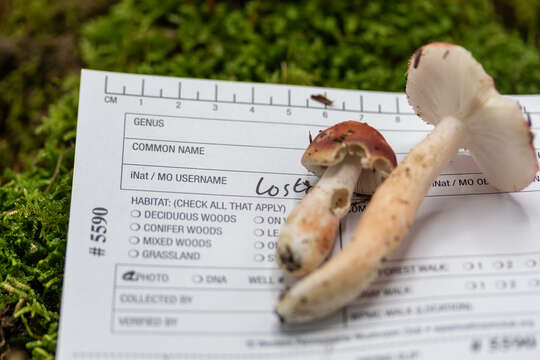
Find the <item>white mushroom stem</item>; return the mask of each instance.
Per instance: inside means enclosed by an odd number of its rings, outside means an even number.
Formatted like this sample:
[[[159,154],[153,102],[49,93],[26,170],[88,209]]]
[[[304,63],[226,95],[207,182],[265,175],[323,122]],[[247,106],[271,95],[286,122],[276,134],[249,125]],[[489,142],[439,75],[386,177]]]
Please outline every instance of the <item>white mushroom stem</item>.
[[[323,262],[332,248],[339,223],[342,217],[348,213],[352,195],[362,170],[360,158],[352,155],[347,155],[344,160],[333,166],[328,167],[319,181],[307,194],[289,216],[281,230],[277,248],[278,262],[285,271],[296,276],[301,276],[310,272]]]
[[[303,322],[322,317],[337,310],[355,299],[366,288],[376,275],[382,259],[390,255],[399,245],[406,236],[414,220],[418,208],[433,181],[448,164],[464,144],[465,126],[461,121],[453,117],[445,117],[436,126],[434,130],[427,138],[417,145],[380,186],[371,200],[367,209],[363,215],[351,242],[337,255],[320,268],[294,285],[282,298],[277,306],[276,311],[281,320],[287,323]]]

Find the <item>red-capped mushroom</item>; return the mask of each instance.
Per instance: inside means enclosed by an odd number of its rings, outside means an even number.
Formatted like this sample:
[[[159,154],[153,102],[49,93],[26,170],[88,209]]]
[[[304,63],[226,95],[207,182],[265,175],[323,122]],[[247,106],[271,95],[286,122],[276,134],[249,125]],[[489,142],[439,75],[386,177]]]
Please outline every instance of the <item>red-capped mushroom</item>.
[[[348,213],[353,192],[372,194],[377,186],[384,180],[396,165],[396,158],[394,152],[379,132],[365,123],[346,121],[333,126],[318,134],[304,153],[301,164],[321,178],[292,212],[281,230],[277,248],[278,262],[285,271],[295,276],[302,276],[314,270],[326,258],[333,246],[340,219]]]

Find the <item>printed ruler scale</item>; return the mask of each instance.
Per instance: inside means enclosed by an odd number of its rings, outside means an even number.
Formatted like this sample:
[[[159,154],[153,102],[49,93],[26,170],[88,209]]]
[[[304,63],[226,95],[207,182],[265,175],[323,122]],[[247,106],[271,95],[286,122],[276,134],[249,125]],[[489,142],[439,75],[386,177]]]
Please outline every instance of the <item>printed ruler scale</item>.
[[[461,152],[434,182],[421,207],[407,242],[379,271],[379,278],[359,299],[338,314],[318,322],[297,326],[282,326],[272,311],[280,292],[287,282],[275,263],[275,248],[279,231],[288,214],[317,179],[299,164],[310,135],[343,120],[364,121],[380,130],[401,159],[432,130],[411,111],[404,94],[309,87],[161,77],[84,70],[82,74],[73,189],[58,350],[58,359],[219,359],[285,358],[372,359],[491,359],[495,356],[510,356],[515,360],[538,359],[540,335],[540,221],[540,177],[520,193],[499,193],[489,186],[467,152]],[[345,246],[367,203],[359,196],[340,227],[335,253]],[[515,96],[538,134],[540,96]],[[331,106],[316,101],[310,97],[320,94],[333,101]]]
[[[348,108],[345,101],[341,101],[341,106],[335,106],[322,104],[310,98],[305,98],[305,105],[300,105],[291,99],[292,95],[291,89],[286,89],[287,93],[287,103],[277,103],[273,101],[273,96],[268,96],[267,102],[259,102],[255,101],[255,96],[256,86],[250,86],[251,91],[250,100],[246,101],[239,100],[236,93],[232,93],[232,98],[228,100],[218,97],[219,91],[219,85],[214,83],[214,96],[211,98],[200,98],[200,91],[196,90],[195,97],[182,97],[182,82],[178,81],[178,92],[177,96],[169,96],[163,95],[163,88],[159,88],[159,95],[154,95],[145,93],[145,79],[141,79],[141,84],[140,93],[128,92],[123,84],[121,92],[116,92],[109,90],[108,81],[108,76],[105,76],[105,86],[104,93],[108,95],[135,96],[134,97],[165,99],[174,100],[184,100],[217,103],[272,106],[280,107],[299,108],[328,109],[335,111],[342,111],[363,114],[376,114],[413,116],[417,115],[412,112],[400,112],[400,97],[395,96],[395,110],[391,111],[382,111],[382,104],[377,104],[375,111],[364,109],[364,95],[359,95],[358,109]],[[327,97],[327,91],[324,91],[324,96]]]

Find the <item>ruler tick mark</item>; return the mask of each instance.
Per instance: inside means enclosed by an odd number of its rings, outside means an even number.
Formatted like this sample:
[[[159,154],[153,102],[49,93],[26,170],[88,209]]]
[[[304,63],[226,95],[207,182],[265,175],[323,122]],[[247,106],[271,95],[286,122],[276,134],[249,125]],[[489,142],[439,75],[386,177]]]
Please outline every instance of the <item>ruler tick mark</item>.
[[[288,106],[291,106],[291,91],[292,90],[288,89]]]

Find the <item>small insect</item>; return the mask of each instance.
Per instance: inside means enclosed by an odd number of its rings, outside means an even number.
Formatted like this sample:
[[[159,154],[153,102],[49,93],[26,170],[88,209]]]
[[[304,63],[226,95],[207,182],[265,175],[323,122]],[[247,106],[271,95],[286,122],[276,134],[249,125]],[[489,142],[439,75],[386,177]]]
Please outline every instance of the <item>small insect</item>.
[[[311,99],[313,100],[329,106],[332,105],[333,101],[332,101],[325,96],[321,94],[317,94],[315,95],[311,95]]]

